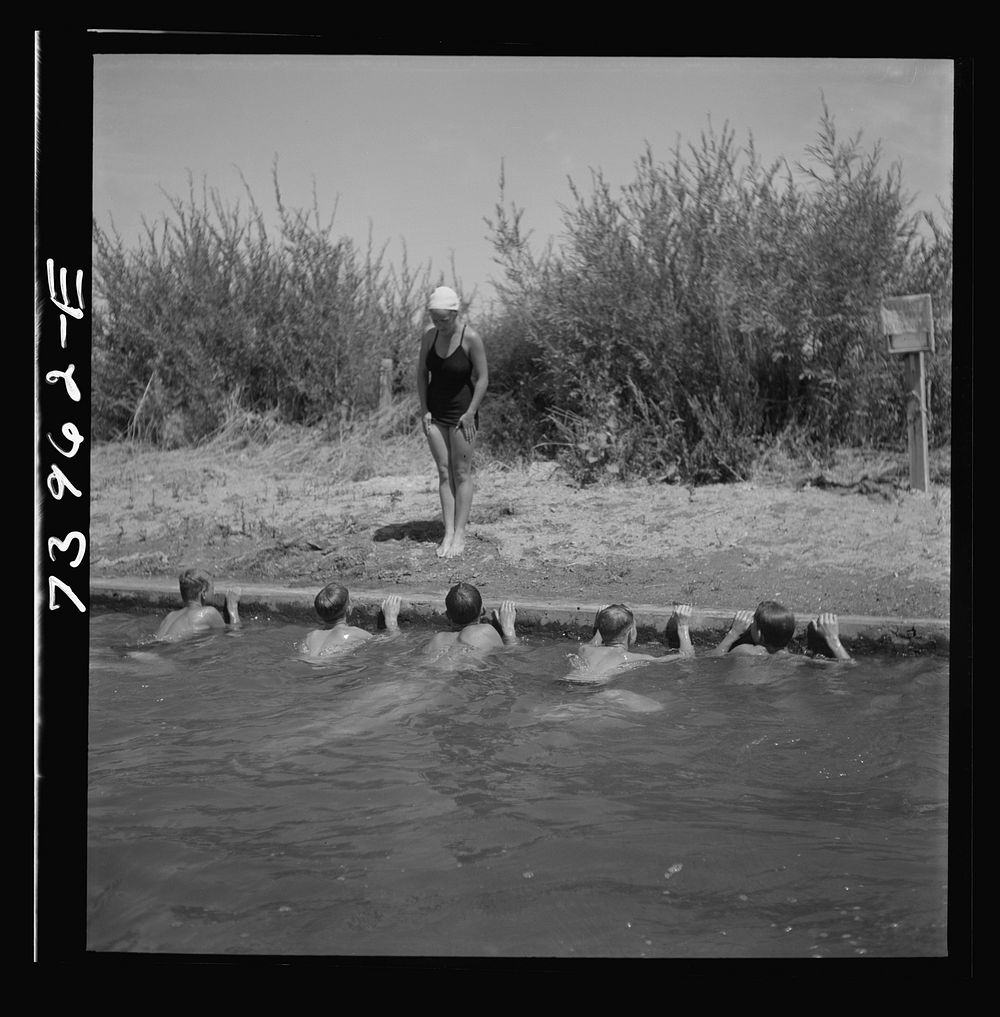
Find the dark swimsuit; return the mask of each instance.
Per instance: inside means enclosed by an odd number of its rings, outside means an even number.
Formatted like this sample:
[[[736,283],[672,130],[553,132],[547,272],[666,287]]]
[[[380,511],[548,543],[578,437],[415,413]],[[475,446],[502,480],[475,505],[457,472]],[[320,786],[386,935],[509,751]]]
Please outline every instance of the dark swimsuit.
[[[431,375],[427,392],[428,407],[434,421],[444,426],[455,427],[471,403],[474,387],[472,382],[473,364],[463,347],[465,329],[464,325],[458,347],[445,359],[436,353],[437,330],[426,357],[426,366]],[[475,426],[479,427],[479,412],[475,416]]]

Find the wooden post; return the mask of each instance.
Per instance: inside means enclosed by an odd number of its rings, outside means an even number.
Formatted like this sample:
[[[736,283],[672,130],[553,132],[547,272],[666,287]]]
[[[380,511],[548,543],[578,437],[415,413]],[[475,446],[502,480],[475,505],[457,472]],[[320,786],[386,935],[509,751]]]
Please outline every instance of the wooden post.
[[[910,463],[910,483],[912,488],[924,491],[930,490],[929,472],[924,363],[923,352],[915,352],[906,354],[905,374],[908,393],[907,418],[908,443]]]
[[[930,486],[927,427],[927,404],[924,365],[924,350],[932,354],[935,349],[933,313],[931,297],[927,294],[884,297],[880,313],[888,352],[905,356],[904,375],[907,391],[907,433],[910,464],[910,484],[913,489],[928,491]]]
[[[391,384],[393,361],[391,358],[383,358],[380,363],[379,382],[379,398],[378,405],[379,411],[387,410],[391,405],[392,401]]]

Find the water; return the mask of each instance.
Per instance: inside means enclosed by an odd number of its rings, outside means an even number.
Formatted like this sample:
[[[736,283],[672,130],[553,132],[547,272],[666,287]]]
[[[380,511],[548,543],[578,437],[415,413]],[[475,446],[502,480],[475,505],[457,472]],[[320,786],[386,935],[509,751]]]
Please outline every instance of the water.
[[[208,634],[179,644],[148,644],[158,619],[106,613],[91,620],[87,949],[153,954],[384,957],[706,958],[942,957],[947,948],[948,662],[942,658],[867,658],[847,665],[794,660],[700,658],[628,671],[603,690],[562,684],[573,642],[541,637],[483,660],[425,661],[418,652],[427,632],[375,640],[351,655],[313,665],[294,658],[306,626],[249,623],[240,632]]]

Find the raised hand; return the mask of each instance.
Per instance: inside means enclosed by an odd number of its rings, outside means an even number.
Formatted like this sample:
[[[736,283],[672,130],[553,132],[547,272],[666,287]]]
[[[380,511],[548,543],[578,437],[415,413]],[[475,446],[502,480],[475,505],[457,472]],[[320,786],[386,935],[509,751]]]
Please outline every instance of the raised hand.
[[[693,655],[694,651],[690,636],[689,627],[692,611],[691,604],[682,604],[674,603],[672,617],[675,620],[679,644],[680,654],[685,655]]]
[[[499,610],[494,609],[492,613],[495,620],[500,627],[505,642],[516,638],[515,629],[516,612],[514,600],[506,600],[501,603]]]
[[[681,604],[675,603],[673,606],[673,616],[676,620],[678,628],[687,628],[690,623],[690,619],[692,615],[692,607],[688,604]]]
[[[229,625],[234,628],[241,626],[241,621],[238,610],[239,599],[242,593],[242,589],[238,587],[226,590],[225,597],[226,608],[229,616]]]
[[[839,632],[839,621],[836,614],[828,612],[818,614],[817,618],[809,623],[810,628],[820,637],[824,640],[831,654],[836,658],[844,660],[851,659],[849,654],[840,641]]]
[[[397,628],[398,616],[401,604],[401,598],[397,595],[393,594],[386,597],[381,604],[381,609],[387,630],[394,630]]]
[[[836,614],[828,612],[820,613],[815,622],[815,628],[818,634],[827,640],[828,643],[834,641],[839,641],[839,620]]]

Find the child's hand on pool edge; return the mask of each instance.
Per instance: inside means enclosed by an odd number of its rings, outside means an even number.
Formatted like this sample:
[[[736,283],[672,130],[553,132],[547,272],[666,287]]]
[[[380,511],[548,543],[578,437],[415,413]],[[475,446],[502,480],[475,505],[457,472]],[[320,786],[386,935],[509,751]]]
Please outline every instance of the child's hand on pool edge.
[[[398,616],[401,604],[401,598],[397,595],[390,595],[382,601],[381,610],[387,631],[392,632],[398,631]]]
[[[240,627],[241,622],[238,611],[239,599],[242,593],[242,589],[240,587],[227,589],[225,595],[225,602],[230,627]]]
[[[516,614],[514,601],[510,600],[506,600],[501,603],[499,610],[494,609],[492,613],[494,618],[501,629],[501,633],[505,643],[516,642],[515,626]]]
[[[692,611],[691,605],[674,603],[673,607],[672,618],[675,622],[680,651],[681,655],[690,656],[694,655],[694,649],[691,641],[689,628]]]
[[[828,612],[818,614],[817,618],[809,623],[811,629],[824,640],[830,651],[831,655],[838,659],[851,659],[850,655],[841,643],[839,636],[839,621],[836,614]]]
[[[724,655],[750,627],[754,616],[753,612],[746,610],[741,610],[736,612],[728,631],[712,652],[712,655]]]

